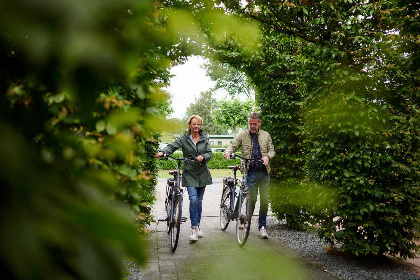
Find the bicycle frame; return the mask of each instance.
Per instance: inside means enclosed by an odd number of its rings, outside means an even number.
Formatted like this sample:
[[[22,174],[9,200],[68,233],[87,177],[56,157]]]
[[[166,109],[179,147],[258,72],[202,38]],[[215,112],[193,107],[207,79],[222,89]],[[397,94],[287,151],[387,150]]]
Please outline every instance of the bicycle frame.
[[[242,203],[242,197],[244,193],[248,191],[244,189],[248,187],[248,167],[251,162],[255,160],[261,160],[261,158],[253,157],[255,158],[245,158],[238,155],[232,154],[231,157],[233,159],[237,157],[241,158],[240,159],[245,161],[244,166],[244,172],[242,178],[242,180],[238,180],[236,175],[236,171],[240,169],[238,168],[233,169],[234,183],[234,184],[231,190],[232,195],[231,198],[231,206],[235,205],[235,207],[236,208],[231,207],[230,211],[231,209],[233,211],[232,215],[231,220],[237,219],[238,209],[241,209]],[[236,186],[240,187],[237,197],[238,196],[236,200],[236,204],[235,204],[236,190]]]
[[[171,184],[169,178],[166,191],[165,208],[167,215],[166,219],[157,221],[166,221],[167,225],[167,233],[171,235],[171,248],[173,253],[176,250],[179,238],[180,224],[188,219],[182,216],[182,210],[183,194],[184,190],[181,188],[182,180],[181,166],[181,162],[187,160],[191,160],[188,158],[176,158],[170,155],[164,155],[164,159],[171,158],[177,162],[177,169],[169,172],[169,174],[173,176],[173,184]],[[168,209],[170,203],[170,210],[168,214]],[[178,211],[176,215],[175,216],[175,211]]]
[[[248,167],[251,162],[255,160],[262,160],[259,158],[246,158],[239,156],[238,157],[244,160],[244,170],[242,180],[237,179],[236,172],[241,168],[238,166],[229,166],[229,169],[233,169],[233,183],[231,180],[232,178],[224,178],[222,195],[220,207],[220,226],[223,231],[228,227],[229,221],[236,220],[236,231],[238,246],[242,246],[246,243],[249,233],[253,208],[251,195],[248,184]],[[230,158],[236,158],[235,153]],[[238,191],[236,191],[236,187],[240,187]],[[245,209],[243,209],[243,203],[245,203]]]

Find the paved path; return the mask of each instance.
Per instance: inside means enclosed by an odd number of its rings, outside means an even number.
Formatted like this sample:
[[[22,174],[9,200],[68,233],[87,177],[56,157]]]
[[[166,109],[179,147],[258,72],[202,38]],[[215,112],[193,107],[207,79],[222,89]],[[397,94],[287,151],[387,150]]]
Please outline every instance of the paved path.
[[[157,279],[161,280],[168,279],[239,279],[243,280],[250,279],[279,279],[286,280],[291,279],[295,280],[306,279],[329,280],[336,279],[325,273],[319,268],[308,262],[284,244],[274,238],[263,240],[258,237],[258,230],[256,224],[252,224],[249,238],[245,246],[241,248],[236,244],[235,223],[231,223],[225,233],[219,229],[219,205],[221,193],[221,179],[214,179],[214,183],[206,188],[203,204],[203,214],[201,226],[205,236],[194,243],[187,241],[190,233],[190,224],[188,207],[189,201],[187,191],[184,195],[183,216],[189,217],[186,223],[182,223],[178,247],[175,253],[171,253],[169,236],[165,231],[166,227],[165,223],[152,224],[153,233],[147,241],[149,257],[147,265],[143,267],[132,266],[130,279]],[[153,213],[157,219],[164,217],[164,205],[165,179],[159,179],[157,189],[157,201]],[[259,213],[257,208],[254,213]]]

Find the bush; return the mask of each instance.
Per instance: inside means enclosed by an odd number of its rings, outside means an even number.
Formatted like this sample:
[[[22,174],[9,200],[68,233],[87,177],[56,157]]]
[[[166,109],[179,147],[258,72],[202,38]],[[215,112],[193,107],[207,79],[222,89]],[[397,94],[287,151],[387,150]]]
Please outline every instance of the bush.
[[[330,209],[335,209],[334,204],[336,200],[333,189],[316,183],[301,182],[290,180],[284,181],[273,179],[270,184],[270,198],[272,211],[279,220],[285,220],[290,228],[301,230],[311,228],[315,229],[321,219],[325,219],[329,213]]]
[[[308,116],[307,131],[308,146],[307,171],[312,180],[334,186],[337,197],[337,207],[330,214],[327,220],[320,221],[319,236],[331,243],[340,242],[342,250],[358,255],[380,255],[387,253],[404,257],[413,257],[417,247],[412,241],[415,237],[414,229],[418,221],[420,193],[419,188],[419,169],[417,163],[419,152],[419,138],[414,136],[418,128],[414,124],[415,116],[410,120],[407,116],[410,110],[401,115],[389,105],[371,102],[361,94],[363,90],[354,84],[348,88],[356,89],[357,95],[353,92],[342,92],[337,88],[330,91],[336,94],[329,93],[316,104],[317,110]],[[314,119],[319,119],[316,125]],[[360,76],[356,76],[360,80]]]
[[[219,152],[214,152],[212,158],[208,163],[209,168],[212,169],[226,169],[231,165],[240,165],[240,159],[232,159],[228,160],[223,157],[223,153]],[[160,160],[158,161],[159,169],[164,170],[176,169],[176,162],[172,160],[168,159],[169,160]],[[182,152],[176,151],[173,155],[173,156],[178,157],[182,157]]]

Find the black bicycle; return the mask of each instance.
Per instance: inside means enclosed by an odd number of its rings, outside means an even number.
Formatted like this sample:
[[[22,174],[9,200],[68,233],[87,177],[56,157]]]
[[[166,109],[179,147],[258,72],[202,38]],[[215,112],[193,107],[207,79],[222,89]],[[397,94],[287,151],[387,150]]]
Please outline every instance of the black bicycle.
[[[248,238],[250,229],[252,214],[252,208],[251,193],[248,184],[248,168],[250,163],[255,160],[261,160],[261,158],[245,158],[238,155],[232,154],[230,158],[233,159],[237,157],[244,161],[244,171],[242,180],[237,179],[236,172],[241,168],[238,166],[228,166],[229,169],[233,170],[233,177],[227,177],[223,178],[223,187],[220,208],[220,228],[224,231],[228,226],[230,221],[236,220],[236,228],[237,242],[240,247],[244,246]]]
[[[166,161],[169,157],[177,162],[177,169],[175,170],[169,171],[169,174],[173,176],[173,178],[168,178],[167,181],[166,187],[165,206],[166,218],[158,221],[166,221],[167,229],[167,233],[170,234],[171,242],[171,249],[174,253],[178,244],[181,223],[186,222],[187,218],[182,216],[183,194],[184,191],[181,187],[182,183],[181,162],[187,160],[195,160],[188,158],[177,158],[170,155],[165,154],[163,157]]]

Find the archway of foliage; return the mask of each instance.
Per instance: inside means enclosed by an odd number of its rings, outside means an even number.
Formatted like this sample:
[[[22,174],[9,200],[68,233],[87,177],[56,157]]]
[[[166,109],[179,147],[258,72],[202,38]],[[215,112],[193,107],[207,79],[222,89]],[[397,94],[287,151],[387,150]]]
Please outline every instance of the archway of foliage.
[[[277,155],[273,165],[273,184],[271,197],[273,210],[293,227],[317,226],[320,237],[333,244],[340,243],[342,250],[358,255],[380,255],[384,253],[412,258],[418,249],[414,242],[419,218],[419,101],[419,29],[419,1],[390,1],[262,1],[215,1],[226,13],[240,17],[246,22],[260,24],[260,48],[245,52],[237,46],[235,38],[221,41],[214,37],[209,53],[213,58],[229,64],[247,74],[257,90],[257,101],[263,117],[264,128],[272,133]],[[204,29],[209,39],[213,35]]]

